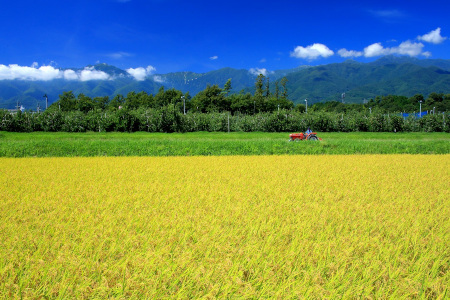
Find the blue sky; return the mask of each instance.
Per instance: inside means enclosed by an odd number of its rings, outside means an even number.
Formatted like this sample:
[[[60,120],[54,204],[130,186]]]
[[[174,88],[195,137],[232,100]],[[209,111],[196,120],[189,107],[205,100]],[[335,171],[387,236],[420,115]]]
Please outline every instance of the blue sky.
[[[235,0],[221,1],[141,0],[92,0],[88,1],[44,0],[3,0],[0,13],[0,78],[7,79],[21,67],[27,72],[43,68],[48,71],[52,68],[82,68],[89,64],[104,63],[111,64],[139,75],[184,71],[205,72],[226,67],[242,69],[273,70],[292,68],[301,65],[317,65],[343,61],[350,58],[365,62],[390,54],[411,56],[419,58],[437,58],[450,59],[450,4],[448,0],[432,1],[398,0],[360,1],[257,1]]]

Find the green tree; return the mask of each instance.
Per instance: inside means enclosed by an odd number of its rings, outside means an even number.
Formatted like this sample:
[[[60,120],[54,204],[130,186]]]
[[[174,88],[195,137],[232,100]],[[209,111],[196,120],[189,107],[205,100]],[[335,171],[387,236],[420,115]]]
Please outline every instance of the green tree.
[[[165,90],[164,87],[161,87],[156,95],[155,94],[154,101],[156,106],[159,107],[163,107],[168,105],[171,104],[179,107],[182,100],[183,93],[181,91],[173,89]],[[181,106],[182,108],[182,103]]]
[[[212,86],[208,84],[205,90],[201,91],[195,96],[193,97],[192,101],[192,105],[196,111],[199,111],[205,113],[222,111],[229,110],[226,104],[227,103],[221,89],[216,85],[212,85]]]
[[[253,110],[254,104],[252,95],[249,93],[244,93],[243,89],[239,94],[233,94],[228,98],[231,98],[231,103],[230,107],[232,113],[239,112],[245,114],[249,114],[253,113]]]
[[[274,95],[277,100],[279,99],[279,82],[277,81],[275,81],[275,93]]]
[[[409,102],[402,107],[402,111],[413,113],[411,112],[418,112],[420,107],[419,103],[421,100],[423,104],[425,102],[424,99],[423,95],[419,94],[417,94],[407,100]]]
[[[266,111],[276,111],[286,109],[290,109],[294,107],[294,103],[291,101],[287,99],[281,98],[278,99],[273,96],[267,100],[266,109]]]
[[[72,111],[76,110],[77,105],[77,101],[75,96],[72,91],[67,91],[69,92],[62,92],[64,93],[59,95],[59,99],[50,106],[51,109],[59,110],[64,111]]]
[[[111,110],[116,110],[124,106],[125,104],[126,99],[121,94],[117,94],[111,101],[108,106],[108,109]]]
[[[283,77],[280,81],[281,86],[282,88],[281,97],[285,99],[288,99],[288,95],[287,84],[288,81],[286,77]]]
[[[300,104],[300,103],[296,105],[294,109],[294,110],[298,112],[303,113],[306,111],[306,106],[304,104]]]
[[[433,111],[438,112],[450,111],[450,94],[437,93],[433,92],[428,97],[425,103],[426,103],[425,109]]]
[[[265,91],[265,97],[268,98],[270,97],[270,79],[271,78],[267,77]]]
[[[95,104],[90,97],[86,96],[82,93],[78,95],[76,103],[76,110],[82,111],[82,112],[86,113],[89,111],[94,109],[95,108]]]
[[[255,93],[253,99],[254,103],[253,113],[265,111],[264,91],[263,89],[266,78],[263,74],[259,74],[255,82]]]
[[[95,108],[103,110],[107,108],[110,102],[110,100],[108,96],[105,96],[101,97],[95,97],[93,100],[95,107]]]
[[[230,92],[232,88],[231,83],[231,79],[232,78],[228,79],[224,86],[223,91],[224,92],[226,97],[228,97]]]
[[[257,98],[262,98],[263,96],[263,88],[265,80],[265,76],[263,74],[259,74],[256,79],[255,86],[255,95],[253,95]]]
[[[125,107],[129,109],[137,109],[141,107],[146,108],[153,107],[155,106],[154,99],[152,94],[148,94],[144,91],[138,92],[140,93],[136,93],[133,91],[128,93],[126,99],[125,103]]]

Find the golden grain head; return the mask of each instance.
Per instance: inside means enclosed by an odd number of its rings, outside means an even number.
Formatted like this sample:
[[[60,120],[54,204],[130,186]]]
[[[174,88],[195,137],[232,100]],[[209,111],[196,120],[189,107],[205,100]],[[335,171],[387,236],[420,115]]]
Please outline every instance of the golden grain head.
[[[200,298],[390,298],[444,298],[449,295],[450,273],[450,234],[449,155],[350,155],[346,156],[161,157],[0,159],[0,298]]]

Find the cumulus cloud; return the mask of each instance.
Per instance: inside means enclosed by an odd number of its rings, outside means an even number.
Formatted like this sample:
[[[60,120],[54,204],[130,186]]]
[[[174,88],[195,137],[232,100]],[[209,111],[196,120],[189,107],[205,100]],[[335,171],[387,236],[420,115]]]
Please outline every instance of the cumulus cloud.
[[[218,56],[213,56],[208,59],[212,60],[217,60],[218,58]]]
[[[387,50],[380,44],[382,43],[374,43],[364,48],[364,56],[367,57],[372,57],[385,55],[389,54]]]
[[[37,63],[33,63],[32,67],[22,66],[15,64],[6,65],[0,64],[0,80],[13,80],[17,79],[22,80],[41,80],[46,81],[62,77],[61,71],[50,66],[42,66],[39,68],[37,68]]]
[[[379,43],[375,43],[369,46],[364,49],[364,57],[372,57],[393,54],[405,55],[413,57],[421,54],[427,56],[429,52],[422,53],[424,45],[421,43],[412,42],[408,40],[401,43],[399,46],[395,47],[385,48]]]
[[[428,57],[431,56],[431,52],[423,52],[424,44],[410,41],[409,40],[402,42],[399,46],[393,47],[385,47],[380,43],[375,43],[365,47],[363,51],[348,50],[344,48],[339,50],[338,53],[341,57],[358,57],[362,56],[367,57],[374,57],[387,55],[394,54],[405,55],[413,57],[421,55]]]
[[[64,71],[63,72],[63,77],[67,80],[79,80],[79,75],[73,70],[69,69]]]
[[[398,47],[391,48],[390,51],[395,54],[398,54],[412,56],[417,56],[421,54],[424,46],[422,43],[418,43],[409,41],[406,41],[401,43]]]
[[[147,76],[151,75],[152,72],[156,70],[153,66],[150,65],[146,67],[148,68],[139,67],[137,68],[132,68],[126,69],[127,74],[128,73],[137,80],[140,81],[144,81]]]
[[[344,48],[342,48],[336,53],[342,57],[359,57],[363,55],[363,52],[359,51],[352,50],[348,50]]]
[[[43,81],[47,81],[55,79],[63,79],[73,81],[109,80],[116,78],[100,70],[96,70],[93,66],[85,68],[81,70],[66,69],[62,70],[51,66],[44,66],[38,67],[38,63],[33,63],[31,67],[14,64],[6,65],[0,64],[0,80],[20,80]],[[130,68],[126,70],[130,76],[139,81],[143,81],[157,69],[150,65],[145,68],[141,67],[135,68]],[[162,78],[154,75],[154,80],[157,82],[163,82]]]
[[[6,65],[0,64],[0,80],[20,80],[43,81],[47,81],[55,79],[78,80],[84,81],[93,80],[108,80],[112,78],[107,73],[93,69],[95,67],[87,67],[80,71],[75,71],[70,69],[66,70],[62,70],[55,68],[52,66],[42,66],[37,68],[38,64],[33,62],[32,67],[22,66],[15,64]]]
[[[294,51],[290,53],[290,56],[293,57],[307,59],[311,59],[309,60],[320,58],[318,57],[323,57],[325,58],[333,55],[334,53],[333,51],[329,49],[326,45],[319,43],[315,43],[315,44],[307,46],[308,47],[297,46],[294,50]]]
[[[80,72],[79,78],[81,81],[100,80],[106,80],[110,79],[110,76],[106,73],[102,71],[95,70],[94,67],[86,67],[85,69]]]
[[[441,34],[441,28],[438,27],[438,28],[424,35],[416,37],[418,38],[418,39],[429,43],[438,44],[442,43],[443,41],[447,39],[447,37],[442,37]]]
[[[256,76],[259,76],[261,74],[265,76],[266,76],[271,73],[273,73],[264,68],[252,68],[248,71],[252,74]]]

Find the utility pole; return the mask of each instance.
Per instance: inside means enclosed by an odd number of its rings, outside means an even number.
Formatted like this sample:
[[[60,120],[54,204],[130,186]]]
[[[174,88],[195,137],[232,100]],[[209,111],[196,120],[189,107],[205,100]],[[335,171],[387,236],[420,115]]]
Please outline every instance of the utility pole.
[[[48,108],[48,97],[46,93],[43,97],[46,99],[46,111]]]
[[[423,117],[422,116],[422,111],[421,106],[422,102],[420,99],[419,104],[420,102],[420,109],[419,118]]]
[[[307,103],[307,99],[305,99],[305,102],[306,106],[305,104],[306,109],[305,112],[307,113],[308,106]]]

